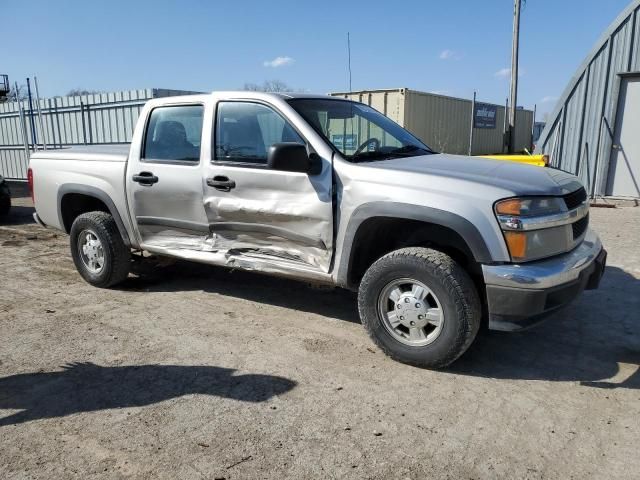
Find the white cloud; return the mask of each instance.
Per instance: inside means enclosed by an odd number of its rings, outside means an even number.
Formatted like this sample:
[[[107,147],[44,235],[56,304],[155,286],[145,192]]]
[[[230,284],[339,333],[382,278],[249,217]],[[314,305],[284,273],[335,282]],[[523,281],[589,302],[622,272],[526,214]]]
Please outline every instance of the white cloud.
[[[554,96],[546,96],[542,98],[541,103],[555,103],[558,99],[558,97]]]
[[[294,63],[294,59],[288,56],[278,56],[272,60],[268,60],[263,62],[264,67],[276,68],[293,64]]]
[[[448,60],[453,58],[455,54],[452,50],[446,49],[440,53],[439,58],[442,60]]]
[[[511,74],[511,68],[503,68],[494,73],[494,76],[501,79],[510,78]],[[520,77],[524,76],[526,72],[524,69],[520,68],[518,71],[518,77]]]

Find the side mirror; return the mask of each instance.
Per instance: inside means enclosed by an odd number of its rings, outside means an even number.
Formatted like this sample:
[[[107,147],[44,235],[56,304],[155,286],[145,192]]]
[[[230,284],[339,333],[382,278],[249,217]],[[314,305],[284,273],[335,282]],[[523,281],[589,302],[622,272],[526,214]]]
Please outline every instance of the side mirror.
[[[310,173],[315,173],[318,168],[321,164],[320,158],[315,154],[308,155],[306,145],[296,143],[279,143],[271,145],[269,149],[267,160],[268,169],[293,172]]]

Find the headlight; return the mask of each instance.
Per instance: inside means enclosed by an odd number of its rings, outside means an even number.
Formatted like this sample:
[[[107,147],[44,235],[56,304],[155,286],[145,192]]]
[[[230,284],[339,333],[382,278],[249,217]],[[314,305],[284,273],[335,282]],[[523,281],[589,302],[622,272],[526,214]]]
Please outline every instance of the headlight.
[[[497,201],[494,207],[495,213],[501,227],[512,261],[517,262],[526,262],[563,253],[571,249],[574,244],[571,223],[585,215],[587,211],[577,210],[568,211],[565,201],[559,197],[530,197],[528,198],[513,198]]]
[[[526,217],[547,215],[561,213],[567,211],[565,203],[561,198],[555,197],[533,197],[529,198],[514,198],[502,200],[495,204],[495,210],[498,215],[513,215]]]

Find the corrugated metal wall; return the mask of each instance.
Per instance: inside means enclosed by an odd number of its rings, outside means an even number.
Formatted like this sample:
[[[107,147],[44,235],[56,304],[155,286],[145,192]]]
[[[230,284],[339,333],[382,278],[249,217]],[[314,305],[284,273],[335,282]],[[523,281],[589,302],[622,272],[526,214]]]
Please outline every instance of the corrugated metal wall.
[[[331,95],[350,99],[367,104],[381,112],[414,134],[437,151],[456,154],[468,154],[472,101],[468,100],[406,89],[393,89],[391,90],[379,90],[333,93]],[[474,128],[472,155],[501,153],[503,148],[505,107],[497,105],[496,129],[488,129]],[[533,118],[533,111],[517,110],[516,150],[531,149],[531,137]]]
[[[382,113],[400,125],[404,126],[404,110],[405,104],[404,89],[395,89],[393,90],[377,90],[350,92],[330,93],[331,96],[336,96],[351,100],[357,101],[368,105]]]
[[[383,113],[397,123],[403,125],[404,111],[404,95],[398,90],[393,91],[379,91],[357,92],[340,94],[340,96],[369,105],[373,108]],[[356,134],[357,144],[346,150],[355,151],[361,142],[368,138],[374,137],[380,139],[385,145],[391,145],[382,130],[369,122],[361,122],[353,128],[353,124],[344,120],[336,119],[332,119],[329,124],[329,128],[330,134],[346,135]]]
[[[621,73],[640,71],[640,56],[638,52],[640,43],[640,0],[634,0],[604,33],[578,70],[565,90],[537,143],[537,152],[549,154],[552,166],[576,174],[585,183],[591,195],[607,195],[607,180],[614,133]]]
[[[135,90],[68,97],[57,97],[40,100],[44,129],[40,128],[35,98],[33,101],[33,120],[38,145],[42,148],[43,139],[48,148],[58,148],[65,146],[92,144],[120,144],[129,142],[139,114],[143,106],[149,99],[193,93],[193,92],[160,89]],[[20,120],[18,102],[0,104],[0,173],[7,178],[22,180],[26,179],[28,159],[24,149],[23,129]],[[22,107],[25,112],[25,124],[28,145],[33,149],[31,126],[28,101],[22,101]]]
[[[463,154],[468,154],[472,102],[467,100],[414,91],[406,90],[405,117],[405,127],[431,147],[440,152]],[[484,152],[491,153],[501,150],[499,145],[493,152]],[[502,124],[498,127],[502,133]]]

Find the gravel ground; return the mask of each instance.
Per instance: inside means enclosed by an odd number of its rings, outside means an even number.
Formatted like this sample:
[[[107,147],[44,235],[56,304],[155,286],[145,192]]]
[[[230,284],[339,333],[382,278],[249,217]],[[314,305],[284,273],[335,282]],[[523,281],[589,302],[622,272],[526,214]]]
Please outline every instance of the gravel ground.
[[[395,363],[376,350],[358,322],[354,294],[263,276],[183,263],[141,265],[130,279],[117,290],[98,290],[81,281],[70,259],[67,236],[31,224],[29,200],[19,199],[11,217],[0,223],[0,479],[57,478],[239,479],[244,478],[640,478],[640,401],[640,208],[592,209],[592,222],[609,251],[609,265],[599,290],[586,292],[577,302],[536,329],[516,334],[484,333],[455,365],[446,371],[430,371]]]

